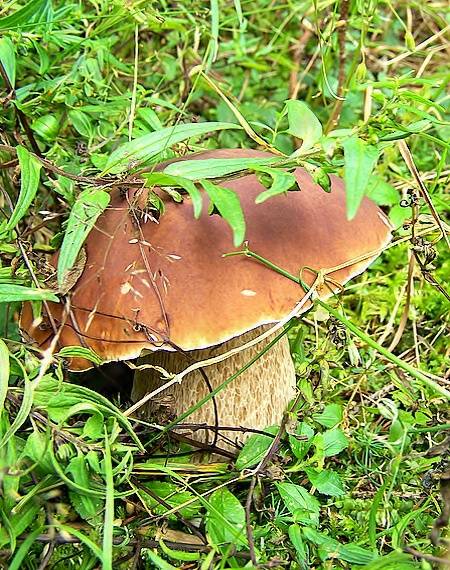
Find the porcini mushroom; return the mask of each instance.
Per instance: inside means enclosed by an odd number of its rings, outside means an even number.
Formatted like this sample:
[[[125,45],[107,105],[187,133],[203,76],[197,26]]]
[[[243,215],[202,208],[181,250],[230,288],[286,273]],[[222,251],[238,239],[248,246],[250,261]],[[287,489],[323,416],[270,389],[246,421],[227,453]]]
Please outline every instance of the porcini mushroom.
[[[202,215],[194,221],[189,197],[179,204],[160,192],[166,210],[158,222],[137,223],[133,191],[126,196],[113,190],[110,207],[100,217],[85,243],[87,259],[83,272],[70,293],[70,312],[64,319],[62,305],[48,303],[55,323],[61,325],[59,346],[79,345],[91,348],[105,361],[135,359],[146,349],[144,361],[176,374],[192,363],[225,353],[256,338],[272,324],[285,321],[305,295],[305,291],[295,283],[261,263],[244,256],[223,257],[234,250],[231,231],[223,218],[208,213],[206,194]],[[304,266],[319,270],[342,265],[330,275],[336,283],[343,284],[366,269],[390,239],[390,225],[379,208],[367,198],[363,199],[355,219],[347,221],[343,181],[331,175],[331,192],[325,193],[302,168],[294,172],[300,190],[277,196],[261,204],[255,204],[255,199],[264,189],[255,175],[247,175],[222,183],[239,195],[247,226],[246,239],[251,250],[296,276]],[[283,337],[215,397],[216,413],[211,400],[190,416],[189,422],[230,426],[240,426],[261,429],[280,422],[284,410],[295,392],[295,374],[287,339]],[[190,408],[264,349],[270,339],[266,339],[205,369],[209,388],[201,369],[197,369],[176,384],[148,404],[153,413],[163,404],[175,417]],[[30,306],[25,305],[20,325],[44,348],[53,335],[45,314],[39,324],[33,321]],[[163,382],[159,368],[141,369],[135,376],[133,395],[135,402]],[[200,160],[209,158],[270,157],[267,153],[238,149],[205,152],[188,157]],[[93,366],[87,360],[73,358],[70,363],[71,370],[85,370]],[[311,286],[315,276],[313,272],[305,271],[302,278]],[[148,188],[135,197],[141,206],[145,204]],[[325,297],[331,294],[330,287],[322,287],[319,293]],[[302,311],[312,306],[309,299]]]

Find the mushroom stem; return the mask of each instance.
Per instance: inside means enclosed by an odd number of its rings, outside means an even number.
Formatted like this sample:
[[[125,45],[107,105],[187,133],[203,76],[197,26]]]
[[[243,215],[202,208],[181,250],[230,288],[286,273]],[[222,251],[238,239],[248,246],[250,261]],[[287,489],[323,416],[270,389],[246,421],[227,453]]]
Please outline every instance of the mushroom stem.
[[[290,353],[287,337],[285,335],[265,353],[264,348],[279,333],[275,334],[227,359],[204,368],[195,370],[187,375],[180,384],[173,385],[168,389],[140,408],[140,416],[160,423],[164,423],[190,409],[239,370],[253,358],[263,352],[253,365],[239,375],[214,398],[218,416],[212,399],[196,410],[184,421],[189,424],[243,428],[241,434],[237,431],[219,430],[219,445],[225,448],[230,446],[223,442],[246,439],[245,428],[262,430],[270,425],[278,425],[289,401],[294,397],[296,384],[294,367]],[[138,364],[149,364],[163,368],[172,374],[180,372],[194,361],[200,361],[228,351],[262,334],[267,327],[259,327],[247,333],[215,347],[186,353],[161,351],[157,352],[149,352],[140,357]],[[144,368],[136,371],[131,399],[136,402],[164,383],[157,370]],[[213,440],[215,430],[196,430],[192,428],[193,439],[207,443]]]

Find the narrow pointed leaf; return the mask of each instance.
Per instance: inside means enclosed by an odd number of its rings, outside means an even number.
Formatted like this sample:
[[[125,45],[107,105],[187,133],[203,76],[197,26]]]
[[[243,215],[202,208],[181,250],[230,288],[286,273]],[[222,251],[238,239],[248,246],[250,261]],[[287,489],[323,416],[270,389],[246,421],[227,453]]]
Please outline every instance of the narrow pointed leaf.
[[[180,176],[193,180],[207,179],[212,178],[218,178],[233,174],[242,170],[252,169],[252,167],[261,165],[273,163],[276,157],[272,158],[244,158],[230,159],[226,158],[216,159],[192,160],[188,160],[171,163],[164,170],[164,172],[171,175]]]
[[[181,124],[161,129],[133,140],[122,145],[113,152],[108,159],[106,166],[102,174],[110,173],[115,174],[122,172],[130,168],[131,163],[134,167],[149,160],[174,144],[188,139],[192,137],[199,136],[214,131],[240,128],[239,125],[230,123],[216,122],[206,122],[202,123],[195,123]]]
[[[295,176],[288,172],[282,170],[264,167],[259,166],[257,170],[260,172],[267,174],[272,178],[272,183],[269,188],[258,195],[255,200],[256,205],[262,203],[268,199],[277,195],[285,193],[297,184]]]
[[[322,125],[316,116],[304,102],[296,100],[288,100],[286,103],[289,127],[288,132],[296,138],[302,139],[301,153],[311,148],[318,142],[322,135]]]
[[[221,216],[225,219],[230,226],[233,232],[233,242],[235,247],[241,245],[244,239],[246,227],[244,216],[238,196],[235,192],[227,188],[213,184],[208,180],[201,180],[202,185],[212,202],[219,212]]]
[[[379,156],[379,150],[375,147],[368,144],[354,135],[345,141],[343,145],[344,151],[344,176],[346,193],[347,215],[347,220],[352,220],[355,216],[364,196],[368,191],[370,178]]]
[[[43,300],[47,300],[55,302],[58,302],[58,297],[54,294],[56,292],[45,289],[39,289],[13,284],[0,284],[0,303],[17,302]]]
[[[12,230],[26,213],[34,198],[38,189],[40,172],[42,166],[38,159],[33,156],[25,147],[17,146],[17,153],[21,174],[21,185],[18,200],[11,216],[6,226],[6,230]]]
[[[15,84],[16,68],[16,61],[14,45],[13,44],[9,37],[0,38],[0,60],[5,70],[11,84],[14,89]]]

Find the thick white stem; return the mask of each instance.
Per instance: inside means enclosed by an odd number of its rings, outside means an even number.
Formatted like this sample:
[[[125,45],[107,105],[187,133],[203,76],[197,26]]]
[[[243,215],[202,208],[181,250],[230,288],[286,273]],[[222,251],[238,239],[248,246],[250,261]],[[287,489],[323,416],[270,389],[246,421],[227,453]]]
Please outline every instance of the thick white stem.
[[[285,336],[266,352],[247,370],[241,374],[215,397],[218,426],[227,426],[257,429],[261,430],[270,425],[279,424],[288,403],[295,395],[295,372],[289,349],[288,340]],[[212,390],[216,388],[263,350],[273,337],[269,337],[232,357],[201,370],[195,370],[186,376],[180,384],[175,384],[142,407],[139,412],[141,416],[160,423],[166,423],[170,417],[175,417],[191,408],[210,392],[205,374]],[[180,353],[163,351],[148,353],[140,358],[138,364],[150,364],[161,367],[173,374],[181,371],[194,361],[198,361],[221,354],[254,338],[262,333],[265,328],[261,327],[214,348],[188,352],[186,356]],[[164,383],[158,371],[151,369],[145,369],[136,371],[132,395],[135,402]],[[211,400],[185,419],[184,423],[195,424],[216,425],[216,419],[213,401]],[[219,446],[228,447],[224,442],[223,437],[243,441],[246,436],[243,432],[220,430]],[[212,441],[213,431],[199,430],[188,435],[199,441]]]

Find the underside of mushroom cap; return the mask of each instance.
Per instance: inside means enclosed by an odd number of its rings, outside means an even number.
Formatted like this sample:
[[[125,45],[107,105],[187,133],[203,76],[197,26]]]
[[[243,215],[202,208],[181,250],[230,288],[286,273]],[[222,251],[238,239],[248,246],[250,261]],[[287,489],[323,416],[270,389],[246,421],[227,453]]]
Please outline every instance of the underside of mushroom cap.
[[[158,222],[139,223],[137,213],[146,200],[148,189],[130,190],[125,198],[119,191],[112,191],[111,203],[85,241],[87,261],[82,274],[70,293],[70,307],[66,315],[63,304],[48,303],[55,323],[62,328],[58,341],[59,347],[74,345],[89,347],[105,361],[124,360],[137,357],[143,348],[187,351],[216,345],[261,325],[278,322],[290,314],[305,293],[297,284],[264,265],[244,256],[222,257],[226,253],[235,251],[230,228],[221,216],[208,214],[208,197],[203,195],[204,206],[200,219],[194,220],[190,198],[184,197],[183,203],[176,203],[164,193],[160,193],[166,210]],[[370,254],[366,258],[329,274],[334,281],[343,284],[366,268],[390,240],[389,222],[379,208],[367,198],[363,200],[355,218],[347,221],[343,181],[331,175],[331,192],[327,193],[315,183],[306,171],[300,168],[294,171],[300,191],[292,191],[255,205],[255,198],[265,189],[253,174],[230,180],[222,184],[238,194],[246,221],[246,239],[249,249],[294,275],[307,267],[318,270],[334,267]],[[20,326],[45,349],[54,334],[45,314],[41,323],[34,322],[30,305],[24,304]],[[198,159],[235,157],[272,156],[266,152],[235,150],[203,152],[188,158]],[[93,365],[85,359],[73,358],[69,365],[72,370],[88,369]],[[304,269],[301,278],[310,285],[315,279],[314,272]],[[324,296],[331,294],[326,286],[318,292]]]

